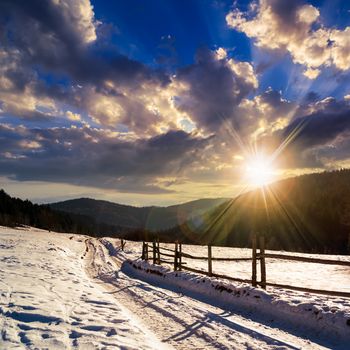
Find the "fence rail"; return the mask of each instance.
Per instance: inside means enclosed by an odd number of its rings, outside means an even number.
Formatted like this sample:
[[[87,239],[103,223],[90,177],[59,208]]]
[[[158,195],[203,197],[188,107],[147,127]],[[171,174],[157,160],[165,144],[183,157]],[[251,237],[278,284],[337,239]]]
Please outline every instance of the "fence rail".
[[[252,257],[212,257],[212,247],[208,244],[208,256],[198,256],[182,252],[182,244],[178,242],[174,242],[175,249],[160,247],[159,241],[154,241],[150,244],[143,241],[142,252],[142,260],[151,260],[151,253],[152,255],[153,264],[159,264],[164,263],[169,264],[173,264],[174,271],[179,271],[184,270],[213,277],[252,284],[252,286],[260,286],[265,290],[267,286],[288,289],[305,292],[350,298],[350,292],[346,292],[325,290],[321,290],[291,285],[267,282],[266,277],[266,259],[272,259],[298,261],[306,263],[313,263],[333,265],[346,266],[350,267],[350,261],[346,261],[297,256],[284,254],[265,253],[265,241],[264,236],[257,237],[255,234],[252,238]],[[214,273],[212,267],[212,261],[237,261],[252,261],[252,279],[246,279]],[[193,260],[201,260],[208,261],[208,267],[207,271],[190,267],[187,263],[182,261],[182,258]],[[258,281],[258,275],[257,266],[260,261],[260,281]],[[172,259],[163,259],[162,256]]]
[[[296,261],[313,263],[326,264],[344,266],[349,266],[350,268],[350,262],[348,261],[335,260],[306,257],[302,257],[289,255],[279,254],[274,254],[266,253],[264,258],[269,258],[285,260],[292,260]]]
[[[211,260],[214,261],[251,261],[254,259],[250,258],[229,258],[215,257],[211,257]],[[181,254],[183,257],[192,259],[197,260],[208,260],[208,257],[204,256],[194,256],[187,253],[181,253]]]

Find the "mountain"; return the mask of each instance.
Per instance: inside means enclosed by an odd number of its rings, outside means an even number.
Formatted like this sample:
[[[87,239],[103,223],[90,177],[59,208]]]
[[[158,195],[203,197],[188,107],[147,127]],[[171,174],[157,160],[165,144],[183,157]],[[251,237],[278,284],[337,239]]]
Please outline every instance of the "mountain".
[[[97,200],[86,198],[79,198],[50,204],[50,208],[64,212],[88,216],[94,218],[99,223],[103,223],[115,226],[120,226],[132,229],[138,229],[143,228],[149,230],[161,230],[168,229],[183,223],[188,220],[198,216],[228,200],[227,198],[207,199],[201,199],[177,205],[165,207],[158,207],[154,206],[146,207],[137,207],[119,204],[101,200]]]
[[[268,249],[279,249],[304,252],[346,254],[350,254],[350,169],[306,175],[291,178],[277,182],[263,188],[246,193],[223,203],[195,220],[190,220],[164,235],[169,236],[178,235],[178,239],[199,243],[245,247],[250,246],[252,233],[265,234]]]
[[[42,205],[34,204],[28,200],[24,200],[17,198],[13,198],[1,189],[0,192],[0,225],[14,227],[22,225],[26,225],[48,230],[51,230],[59,232],[67,232],[84,234],[96,236],[108,235],[117,236],[128,231],[126,228],[116,225],[111,225],[103,223],[99,223],[92,217],[71,213],[68,213],[57,211],[46,205]]]
[[[171,241],[178,240],[187,243],[191,243],[246,247],[250,246],[253,233],[262,234],[266,236],[267,249],[320,253],[350,254],[350,169],[306,175],[286,179],[244,194],[232,199],[204,199],[167,207],[145,207],[141,208],[84,198],[39,206],[31,202],[9,197],[4,191],[0,191],[0,225],[9,225],[24,224],[64,232],[74,232],[95,235],[122,236],[129,239],[152,239],[156,237],[163,241]]]

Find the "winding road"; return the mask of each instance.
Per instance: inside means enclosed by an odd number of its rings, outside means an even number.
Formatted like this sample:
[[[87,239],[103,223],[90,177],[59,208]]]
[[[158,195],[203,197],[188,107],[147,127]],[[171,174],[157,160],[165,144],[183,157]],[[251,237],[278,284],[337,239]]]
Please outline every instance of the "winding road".
[[[121,268],[123,261],[119,256],[111,256],[107,248],[98,239],[91,239],[86,241],[87,247],[87,269],[91,277],[100,281],[108,293],[114,296],[118,303],[124,306],[146,326],[165,346],[170,346],[176,349],[320,349],[335,348],[326,343],[320,344],[312,340],[312,335],[305,330],[292,328],[287,322],[279,322],[246,310],[225,310],[204,300],[200,300],[173,290],[165,289],[134,277],[123,272]]]

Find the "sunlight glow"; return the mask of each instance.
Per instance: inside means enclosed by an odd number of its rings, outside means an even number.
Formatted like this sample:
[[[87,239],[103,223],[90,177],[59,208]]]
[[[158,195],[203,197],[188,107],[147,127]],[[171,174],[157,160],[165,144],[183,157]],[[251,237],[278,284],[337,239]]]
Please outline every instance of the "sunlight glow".
[[[268,158],[260,157],[255,158],[251,159],[247,162],[246,169],[246,176],[247,180],[250,185],[260,187],[264,186],[273,181],[276,174],[270,160]]]

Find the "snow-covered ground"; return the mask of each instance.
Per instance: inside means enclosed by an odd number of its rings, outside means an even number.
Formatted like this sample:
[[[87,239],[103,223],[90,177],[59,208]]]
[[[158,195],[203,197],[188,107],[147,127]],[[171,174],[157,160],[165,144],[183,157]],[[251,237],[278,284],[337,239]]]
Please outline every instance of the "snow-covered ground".
[[[87,255],[85,241],[86,237],[54,233],[36,229],[11,229],[0,226],[0,349],[68,349],[72,348],[85,349],[151,349],[159,347],[159,342],[136,317],[123,306],[96,281],[92,280],[85,270],[85,266]]]
[[[266,262],[267,281],[273,283],[285,284],[316,289],[332,290],[339,291],[350,292],[350,267],[346,266],[328,265],[284,260],[280,260],[269,258]],[[247,279],[251,279],[251,261],[228,262],[218,261],[213,261],[213,272],[239,278]],[[212,247],[212,256],[217,257],[234,258],[251,257],[251,249],[239,248],[217,247]],[[274,253],[306,257],[346,261],[350,261],[350,256],[309,254],[269,251],[265,251],[268,253]],[[207,248],[203,246],[188,245],[184,245],[182,251],[195,256],[208,256]],[[201,260],[196,260],[183,258],[183,261],[193,268],[207,271],[208,268],[207,261]],[[174,245],[169,244],[165,244],[164,247],[174,249]]]
[[[12,229],[0,227],[0,330],[0,349],[24,348],[37,349],[75,348],[84,349],[148,348],[207,349],[348,349],[350,337],[350,299],[330,297],[269,288],[267,292],[244,285],[230,283],[183,272],[176,274],[166,267],[153,267],[139,260],[141,243],[127,242],[125,252],[119,251],[119,241],[112,239],[94,239],[83,236],[52,233],[35,229]],[[272,263],[268,273],[268,280],[275,274],[280,283],[286,283],[299,268],[294,268],[298,263],[289,263],[283,267]],[[251,269],[237,263],[222,264],[216,263],[213,268],[219,273],[232,272],[232,276],[249,277]],[[347,290],[349,283],[349,273],[330,270],[338,276],[332,283],[335,290]],[[205,248],[185,246],[183,250],[191,254],[205,255]],[[310,277],[317,283],[326,278],[323,269]],[[214,248],[214,256],[220,254],[227,256],[227,251],[219,252],[220,248]],[[237,253],[230,249],[230,256]],[[239,256],[249,252],[242,250]],[[300,281],[304,283],[300,269]],[[336,259],[347,259],[344,257],[332,257]]]

